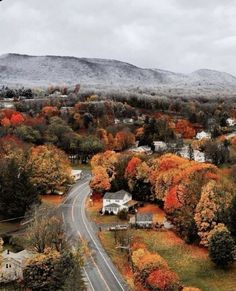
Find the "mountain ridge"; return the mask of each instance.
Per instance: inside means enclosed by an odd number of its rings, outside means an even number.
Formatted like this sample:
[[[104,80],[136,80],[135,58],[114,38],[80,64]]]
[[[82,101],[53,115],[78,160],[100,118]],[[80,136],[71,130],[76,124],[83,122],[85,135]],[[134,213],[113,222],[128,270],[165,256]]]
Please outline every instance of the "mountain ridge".
[[[151,68],[141,68],[132,64],[112,59],[88,58],[79,58],[71,56],[55,56],[51,55],[39,56],[34,56],[23,54],[9,53],[0,56],[0,85],[6,85],[45,86],[52,84],[60,84],[65,83],[72,85],[77,83],[93,85],[115,86],[123,86],[127,87],[131,86],[152,87],[166,86],[175,87],[209,86],[224,87],[236,87],[236,77],[228,73],[207,69],[199,69],[189,74],[177,73],[166,70]]]

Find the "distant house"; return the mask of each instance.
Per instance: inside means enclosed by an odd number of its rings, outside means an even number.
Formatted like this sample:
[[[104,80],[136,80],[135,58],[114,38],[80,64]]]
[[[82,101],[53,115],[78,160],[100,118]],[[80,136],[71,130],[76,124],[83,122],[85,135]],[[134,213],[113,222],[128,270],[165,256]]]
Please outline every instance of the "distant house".
[[[216,119],[214,118],[208,118],[207,123],[207,127],[209,131],[212,131],[214,128],[216,123]]]
[[[135,223],[136,227],[141,228],[151,228],[153,225],[153,214],[151,213],[137,213],[135,216]]]
[[[64,106],[60,108],[60,112],[62,113],[66,113],[74,107]]]
[[[145,154],[150,155],[152,154],[152,151],[150,147],[146,146],[140,146],[138,147],[130,148],[129,151],[135,153]]]
[[[161,141],[154,141],[153,143],[155,148],[155,152],[161,152],[167,150],[167,144],[165,142]]]
[[[226,121],[228,126],[231,127],[235,126],[236,124],[235,120],[231,118],[228,118]]]
[[[14,101],[0,101],[0,108],[11,109],[15,109],[15,105]]]
[[[134,119],[132,118],[125,118],[124,120],[123,118],[123,123],[128,124],[133,124],[134,123]]]
[[[198,133],[197,132],[196,139],[200,140],[205,139],[211,139],[211,133],[203,131],[202,131]]]
[[[23,279],[23,271],[26,265],[27,260],[33,256],[34,255],[30,252],[26,250],[16,253],[10,252],[9,250],[5,250],[2,254],[2,262],[0,272],[0,282],[7,282],[14,281],[19,279]]]
[[[71,173],[72,178],[73,177],[75,181],[78,181],[80,178],[81,180],[82,170],[72,170]]]
[[[121,123],[120,119],[115,118],[114,121],[114,122],[116,125]]]
[[[111,213],[116,214],[123,209],[125,209],[128,211],[134,207],[137,203],[136,201],[132,200],[132,195],[124,190],[121,190],[117,192],[106,192],[103,198],[103,205],[102,212],[105,213]]]
[[[204,152],[200,152],[199,150],[192,150],[192,157],[190,155],[190,151],[189,146],[183,146],[185,147],[181,147],[183,148],[178,152],[180,156],[187,159],[191,159],[192,158],[192,160],[203,163],[206,161],[205,154]]]

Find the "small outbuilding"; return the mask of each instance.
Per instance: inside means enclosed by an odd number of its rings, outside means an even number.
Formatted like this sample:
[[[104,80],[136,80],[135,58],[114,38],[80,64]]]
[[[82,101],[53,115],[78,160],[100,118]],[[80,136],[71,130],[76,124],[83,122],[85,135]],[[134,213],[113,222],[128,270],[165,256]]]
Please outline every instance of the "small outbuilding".
[[[135,226],[138,228],[152,228],[153,224],[153,214],[151,213],[137,213],[135,216]]]

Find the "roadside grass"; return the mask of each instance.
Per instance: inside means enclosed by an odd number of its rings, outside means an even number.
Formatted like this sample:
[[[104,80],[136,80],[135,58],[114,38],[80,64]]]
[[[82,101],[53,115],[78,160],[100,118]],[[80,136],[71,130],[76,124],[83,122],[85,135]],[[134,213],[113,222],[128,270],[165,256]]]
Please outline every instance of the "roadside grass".
[[[100,232],[98,236],[99,236],[101,242],[107,253],[120,272],[127,283],[130,287],[131,290],[134,290],[134,287],[133,274],[127,259],[127,252],[116,248],[115,240],[113,232],[105,231],[101,232]]]

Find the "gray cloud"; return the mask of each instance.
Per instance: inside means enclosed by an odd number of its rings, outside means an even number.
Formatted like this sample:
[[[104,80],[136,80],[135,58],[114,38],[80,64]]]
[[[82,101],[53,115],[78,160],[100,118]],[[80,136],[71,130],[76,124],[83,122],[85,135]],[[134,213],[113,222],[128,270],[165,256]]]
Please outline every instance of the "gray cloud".
[[[59,55],[71,55],[81,57],[90,57],[111,58],[126,61],[144,67],[156,67],[181,72],[189,72],[201,68],[208,68],[226,71],[236,75],[236,64],[234,60],[236,48],[236,0],[197,0],[116,0],[68,0],[64,1],[58,0],[3,0],[0,4],[0,54],[12,52],[40,55],[48,54]]]

